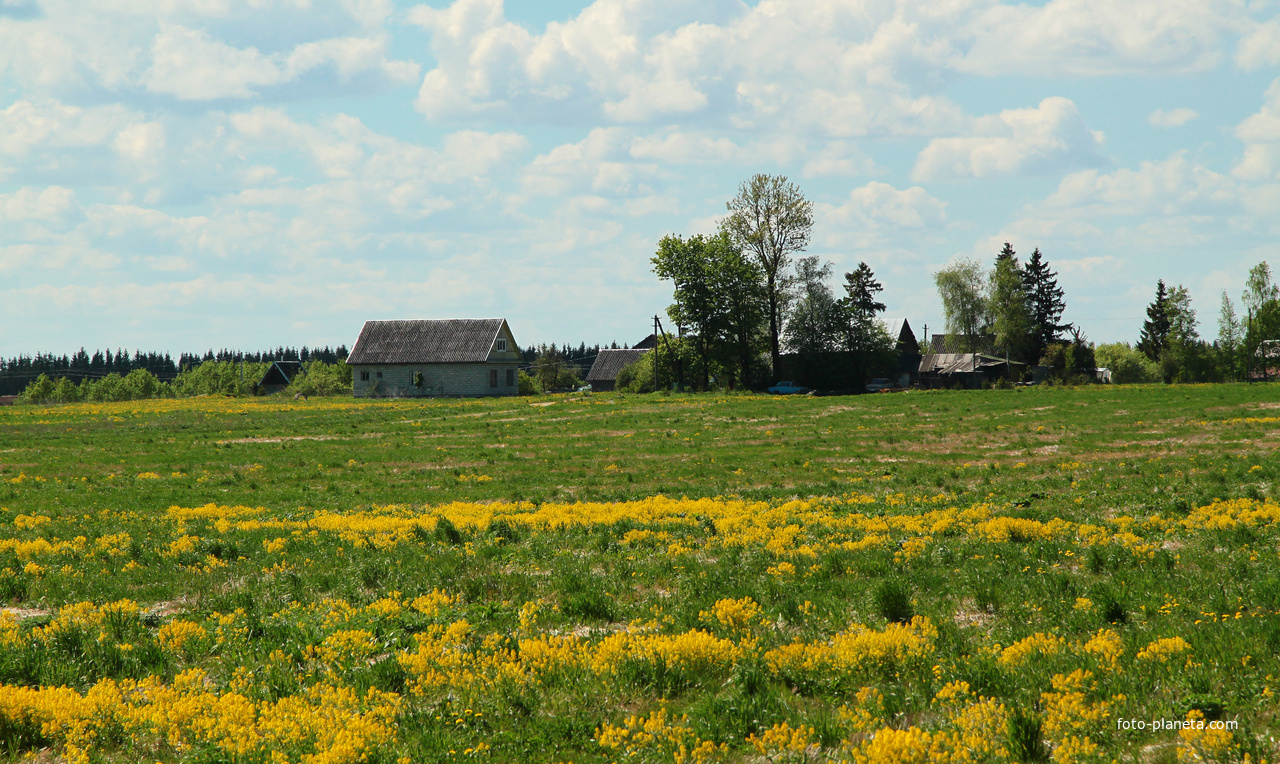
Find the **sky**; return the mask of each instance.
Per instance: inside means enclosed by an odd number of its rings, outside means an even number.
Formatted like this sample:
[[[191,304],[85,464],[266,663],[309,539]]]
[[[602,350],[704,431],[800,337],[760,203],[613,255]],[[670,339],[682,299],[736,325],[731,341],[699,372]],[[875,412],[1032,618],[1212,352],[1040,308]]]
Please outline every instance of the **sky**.
[[[1189,288],[1204,337],[1214,339],[1222,291],[1238,303],[1248,269],[1264,260],[1280,268],[1280,3],[1270,0],[1060,0],[1015,4],[986,0],[562,0],[397,2],[393,0],[0,0],[0,356],[114,347],[172,352],[352,344],[366,319],[506,317],[519,343],[637,343],[671,302],[671,287],[654,276],[649,262],[662,235],[711,233],[740,185],[755,173],[786,175],[814,204],[813,237],[807,252],[834,263],[836,281],[865,260],[883,284],[887,314],[939,332],[944,324],[932,274],[959,257],[991,262],[1006,240],[1024,257],[1038,246],[1066,290],[1066,314],[1093,342],[1135,341],[1158,279]]]

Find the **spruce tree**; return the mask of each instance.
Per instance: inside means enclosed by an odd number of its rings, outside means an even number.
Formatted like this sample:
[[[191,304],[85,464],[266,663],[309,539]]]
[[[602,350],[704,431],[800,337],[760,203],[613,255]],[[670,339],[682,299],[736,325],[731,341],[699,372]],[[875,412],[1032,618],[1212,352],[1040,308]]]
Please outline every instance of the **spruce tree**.
[[[847,296],[841,302],[846,317],[845,350],[870,350],[879,347],[882,332],[876,323],[876,315],[886,310],[886,305],[877,300],[877,294],[884,290],[882,284],[876,279],[872,270],[865,262],[860,262],[855,271],[846,273],[844,286]]]
[[[995,337],[995,350],[1017,360],[1028,360],[1032,363],[1040,359],[1037,353],[1034,358],[1027,358],[1036,352],[1035,343],[1036,333],[1031,314],[1029,295],[1025,285],[1026,275],[1011,245],[1006,242],[1003,249],[997,254],[994,267],[988,277],[988,301],[990,306],[991,322],[989,330]]]
[[[1161,278],[1158,282],[1155,300],[1147,308],[1147,318],[1143,326],[1137,348],[1153,361],[1158,361],[1167,344],[1172,324],[1170,313],[1169,294],[1165,284]]]
[[[1039,359],[1048,345],[1061,340],[1062,334],[1072,328],[1071,324],[1059,324],[1065,308],[1064,290],[1057,283],[1057,274],[1050,269],[1037,247],[1024,268],[1024,281],[1031,320],[1031,357]]]

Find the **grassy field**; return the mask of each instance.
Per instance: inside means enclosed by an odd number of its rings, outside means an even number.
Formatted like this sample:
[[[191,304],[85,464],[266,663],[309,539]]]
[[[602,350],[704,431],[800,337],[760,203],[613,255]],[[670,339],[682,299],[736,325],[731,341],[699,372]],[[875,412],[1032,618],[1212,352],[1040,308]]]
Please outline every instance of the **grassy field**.
[[[1259,761],[1278,757],[1275,689],[1280,680],[1280,461],[1280,387],[1231,385],[912,393],[822,398],[600,395],[473,401],[283,401],[216,398],[0,409],[0,754],[13,760],[262,762],[571,761]]]

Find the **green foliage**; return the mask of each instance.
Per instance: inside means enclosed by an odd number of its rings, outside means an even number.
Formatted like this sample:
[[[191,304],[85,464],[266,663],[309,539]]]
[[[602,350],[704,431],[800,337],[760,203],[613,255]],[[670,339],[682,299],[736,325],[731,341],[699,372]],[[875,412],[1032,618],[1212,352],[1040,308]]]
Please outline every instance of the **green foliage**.
[[[991,317],[991,331],[994,335],[995,349],[1006,354],[1013,360],[1024,362],[1032,361],[1031,355],[1039,344],[1039,327],[1035,324],[1031,310],[1030,297],[1026,284],[1027,278],[1010,244],[1006,243],[989,276],[988,295]]]
[[[653,366],[654,354],[650,352],[643,355],[636,361],[620,370],[615,382],[615,389],[620,392],[635,393],[648,393],[654,391]]]
[[[188,397],[200,395],[220,395],[243,396],[252,394],[255,386],[266,372],[270,365],[265,363],[237,363],[233,361],[206,361],[197,366],[182,369],[170,386],[177,397]]]
[[[1169,294],[1163,279],[1158,281],[1155,299],[1147,308],[1147,317],[1142,328],[1140,337],[1136,348],[1153,361],[1159,361],[1167,343],[1172,324],[1168,300]]]
[[[1036,357],[1051,343],[1058,341],[1072,326],[1060,323],[1065,307],[1064,290],[1057,284],[1057,274],[1051,270],[1037,247],[1024,268],[1024,283],[1032,328],[1031,339],[1032,344],[1030,356]]]
[[[795,292],[789,317],[785,327],[785,337],[789,349],[800,354],[809,355],[834,352],[846,334],[847,320],[845,312],[826,283],[832,272],[832,264],[823,262],[815,256],[800,259],[796,266]]]
[[[892,350],[897,342],[897,337],[889,337],[882,322],[877,318],[887,307],[876,298],[884,288],[875,278],[872,269],[863,261],[854,271],[845,274],[845,285],[846,297],[840,302],[844,312],[843,343],[842,349],[853,352]]]
[[[895,578],[888,578],[883,580],[876,586],[873,596],[875,608],[878,614],[890,622],[907,623],[914,617],[915,611],[911,599],[911,588],[905,581]]]
[[[522,369],[518,371],[518,394],[522,396],[536,395],[540,392],[536,378],[530,375]]]
[[[301,374],[297,375],[283,392],[286,396],[301,395],[309,397],[342,395],[347,396],[352,395],[353,383],[353,368],[345,363],[328,364],[318,360],[303,363]]]
[[[555,389],[576,388],[582,384],[581,371],[577,365],[569,363],[554,345],[549,346],[543,345],[539,349],[535,363],[535,378],[540,392],[546,392]]]
[[[27,387],[19,398],[21,403],[42,403],[106,402],[141,400],[155,398],[172,397],[172,387],[158,379],[147,369],[135,369],[123,377],[113,372],[97,380],[85,380],[79,386],[64,377],[55,382],[42,374]]]
[[[813,206],[798,188],[785,177],[757,174],[740,186],[737,196],[726,204],[729,214],[722,222],[722,228],[736,247],[753,261],[763,278],[771,357],[775,373],[780,364],[782,328],[785,322],[786,296],[789,286],[787,271],[791,256],[804,250],[809,243],[813,224]]]
[[[761,346],[765,301],[764,287],[759,267],[744,257],[725,232],[712,237],[694,236],[686,240],[676,236],[666,236],[659,243],[658,251],[651,261],[655,272],[661,279],[673,281],[675,302],[666,312],[677,325],[690,330],[694,336],[697,361],[686,380],[700,389],[710,389],[710,379],[750,380],[754,356]]]
[[[986,293],[986,276],[979,261],[961,258],[951,265],[936,272],[934,278],[944,312],[948,347],[955,352],[978,352],[986,349],[983,335],[990,322],[990,306]]]
[[[1158,382],[1161,378],[1161,369],[1142,353],[1125,342],[1099,344],[1094,349],[1096,365],[1100,368],[1110,369],[1112,383],[1122,384]]]

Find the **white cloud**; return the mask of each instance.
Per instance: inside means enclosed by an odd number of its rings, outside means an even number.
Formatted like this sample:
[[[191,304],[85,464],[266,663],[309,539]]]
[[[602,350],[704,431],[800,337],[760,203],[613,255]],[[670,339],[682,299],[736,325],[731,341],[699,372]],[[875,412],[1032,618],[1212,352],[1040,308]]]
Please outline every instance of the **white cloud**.
[[[1230,179],[1203,166],[1189,161],[1185,152],[1178,152],[1162,162],[1143,162],[1136,170],[1123,168],[1109,174],[1090,170],[1074,173],[1063,179],[1058,188],[1046,201],[1047,206],[1090,216],[1113,215],[1204,213],[1237,203],[1240,197],[1237,185]]]
[[[146,122],[133,124],[120,131],[117,135],[114,144],[116,151],[122,156],[135,161],[153,160],[163,153],[165,148],[165,133],[163,125],[157,122]]]
[[[1241,39],[1236,56],[1237,65],[1246,70],[1255,70],[1262,67],[1280,65],[1280,16],[1259,25]]]
[[[1101,165],[1106,162],[1099,151],[1104,141],[1101,133],[1089,130],[1074,103],[1062,96],[1043,99],[1036,108],[1006,110],[997,115],[974,119],[970,136],[934,139],[919,154],[911,177],[917,181],[1041,173],[1066,168]]]
[[[1051,0],[1042,6],[990,4],[965,22],[958,35],[972,41],[958,66],[961,71],[987,75],[1097,76],[1132,73],[1166,74],[1207,71],[1219,63],[1229,35],[1249,25],[1248,15],[1241,5],[1224,0],[1130,0],[1121,4],[1106,0]]]
[[[18,100],[0,112],[0,162],[5,157],[22,157],[38,149],[64,149],[106,145],[118,132],[136,121],[136,117],[122,106],[105,106],[82,108],[53,101],[34,102],[26,100]]]
[[[75,192],[71,189],[58,186],[52,186],[42,189],[24,187],[11,194],[0,194],[0,220],[17,221],[28,221],[32,220],[54,222],[59,221],[76,208]]]
[[[152,65],[144,77],[147,88],[153,92],[173,95],[184,100],[205,100],[223,98],[245,98],[253,95],[256,87],[279,83],[283,75],[274,63],[254,48],[239,49],[216,40],[203,31],[174,26],[162,30],[156,37],[151,50]]]
[[[1167,112],[1160,109],[1153,111],[1148,118],[1148,123],[1155,127],[1168,128],[1174,128],[1182,126],[1198,118],[1200,115],[1192,109],[1183,107],[1174,109]]]
[[[1264,96],[1264,102],[1259,111],[1242,121],[1235,131],[1236,136],[1245,144],[1244,154],[1233,170],[1232,175],[1243,180],[1264,180],[1280,178],[1280,78],[1271,83]]]
[[[852,191],[847,201],[838,206],[818,205],[817,212],[824,224],[840,228],[874,227],[880,229],[912,229],[937,228],[946,222],[946,203],[931,196],[921,187],[915,186],[901,191],[886,183],[874,181]]]
[[[173,95],[182,100],[205,100],[253,97],[261,87],[281,85],[323,66],[332,65],[343,81],[367,71],[379,71],[391,79],[403,82],[411,81],[418,76],[418,66],[410,62],[388,61],[385,56],[387,39],[351,38],[329,39],[305,43],[295,48],[286,56],[266,56],[253,47],[240,49],[214,39],[207,32],[170,25],[157,35],[151,49],[151,66],[142,79],[151,92]]]

